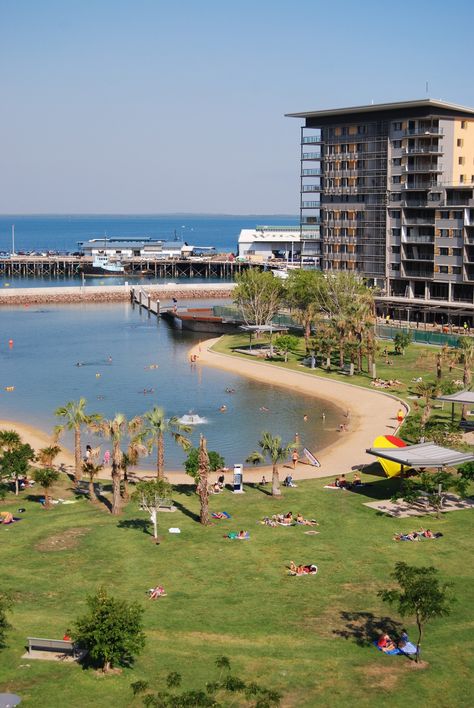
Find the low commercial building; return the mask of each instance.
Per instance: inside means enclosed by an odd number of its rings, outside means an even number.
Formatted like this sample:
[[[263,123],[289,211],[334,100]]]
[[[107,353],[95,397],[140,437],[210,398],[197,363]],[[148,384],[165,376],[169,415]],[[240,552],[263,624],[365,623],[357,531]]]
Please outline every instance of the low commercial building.
[[[287,261],[300,261],[301,253],[301,233],[299,226],[258,226],[253,229],[242,229],[238,239],[238,257],[251,261],[259,262],[277,259],[281,259]]]
[[[93,257],[99,255],[106,255],[112,257],[121,259],[136,258],[178,258],[192,256],[193,247],[182,241],[172,241],[156,240],[146,237],[129,237],[123,238],[105,237],[103,238],[94,238],[84,242],[79,242],[79,247],[83,255]]]

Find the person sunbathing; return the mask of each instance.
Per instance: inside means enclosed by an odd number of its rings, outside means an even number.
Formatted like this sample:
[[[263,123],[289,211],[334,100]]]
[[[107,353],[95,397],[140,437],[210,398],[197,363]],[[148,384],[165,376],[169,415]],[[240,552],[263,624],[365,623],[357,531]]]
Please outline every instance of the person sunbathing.
[[[346,479],[345,478],[345,474],[341,474],[336,480],[335,485],[340,488],[347,488],[348,484]]]
[[[236,537],[239,539],[244,539],[248,538],[248,531],[240,530]]]
[[[162,597],[166,596],[167,594],[164,590],[163,586],[157,586],[154,588],[150,589],[149,594],[149,599],[153,600]]]
[[[316,574],[318,570],[316,564],[301,564],[297,566],[292,560],[289,567],[289,574],[294,575],[300,576],[310,574]]]
[[[314,526],[315,525],[319,525],[316,520],[312,519],[312,520],[305,519],[302,515],[302,514],[298,513],[296,517],[296,523],[304,525]]]
[[[0,523],[2,523],[6,525],[11,524],[14,520],[13,514],[9,513],[11,512],[2,511],[1,513],[0,511]]]
[[[353,478],[352,486],[358,486],[362,485],[362,483],[360,475],[358,472],[355,472]]]
[[[377,643],[378,648],[382,650],[382,651],[386,653],[392,651],[396,649],[396,645],[395,644],[389,635],[385,633],[380,638]]]

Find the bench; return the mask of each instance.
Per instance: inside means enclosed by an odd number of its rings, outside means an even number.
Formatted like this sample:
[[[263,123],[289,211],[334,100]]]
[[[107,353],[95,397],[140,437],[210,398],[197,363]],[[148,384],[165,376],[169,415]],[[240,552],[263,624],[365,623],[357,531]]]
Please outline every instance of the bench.
[[[77,651],[74,642],[70,640],[57,640],[41,638],[28,637],[28,652],[30,655],[33,650],[48,651],[76,657],[78,652]]]
[[[354,365],[355,364],[352,363],[348,364],[344,364],[344,366],[340,369],[341,373],[345,375],[352,376],[354,375]]]
[[[78,494],[85,494],[85,495],[89,494],[89,482],[80,480],[82,481],[77,481],[77,485],[75,487],[75,492]],[[94,488],[96,492],[100,495],[104,494],[104,489],[101,483],[94,483]]]
[[[474,430],[474,421],[461,420],[459,425],[461,429],[465,430],[466,431],[470,431]]]

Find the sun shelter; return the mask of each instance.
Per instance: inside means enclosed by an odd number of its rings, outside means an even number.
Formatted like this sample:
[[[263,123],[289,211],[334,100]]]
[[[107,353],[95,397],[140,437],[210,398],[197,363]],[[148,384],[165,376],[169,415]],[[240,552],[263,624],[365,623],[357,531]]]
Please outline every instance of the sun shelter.
[[[241,325],[239,329],[249,332],[250,340],[250,352],[252,349],[252,333],[270,333],[270,355],[273,356],[273,346],[272,337],[274,333],[280,333],[288,331],[288,327],[275,324],[271,323],[268,325]]]
[[[450,395],[446,395],[438,396],[436,400],[451,402],[452,406],[452,412],[451,419],[454,423],[454,404],[457,403],[463,405],[469,405],[474,406],[474,391],[463,390]]]
[[[474,453],[463,453],[444,447],[435,444],[431,442],[426,442],[413,445],[408,445],[404,447],[388,448],[372,448],[366,449],[366,453],[397,463],[401,465],[401,472],[409,468],[436,468],[441,469],[445,467],[455,466],[474,460]]]

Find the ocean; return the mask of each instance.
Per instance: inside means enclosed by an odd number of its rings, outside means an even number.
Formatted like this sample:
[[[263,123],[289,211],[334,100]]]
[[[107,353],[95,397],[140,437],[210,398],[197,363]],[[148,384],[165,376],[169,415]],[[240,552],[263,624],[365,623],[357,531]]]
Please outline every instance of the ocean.
[[[172,240],[176,237],[192,245],[201,246],[213,246],[220,252],[235,252],[240,229],[253,228],[258,225],[298,225],[299,221],[298,216],[280,215],[217,215],[170,214],[162,215],[0,215],[0,251],[12,251],[12,225],[15,225],[15,251],[32,251],[54,250],[75,252],[78,248],[78,242],[97,237],[118,237],[147,236],[157,239]]]

